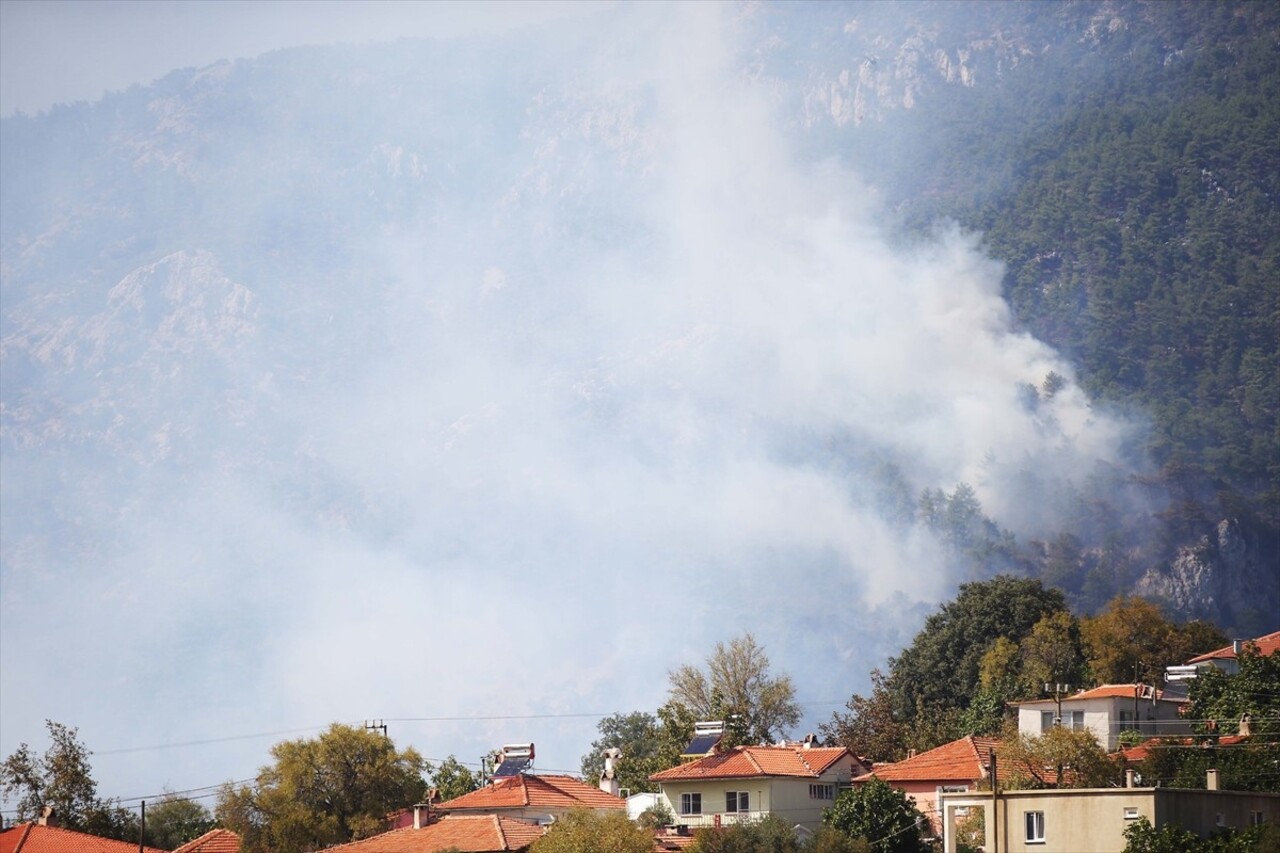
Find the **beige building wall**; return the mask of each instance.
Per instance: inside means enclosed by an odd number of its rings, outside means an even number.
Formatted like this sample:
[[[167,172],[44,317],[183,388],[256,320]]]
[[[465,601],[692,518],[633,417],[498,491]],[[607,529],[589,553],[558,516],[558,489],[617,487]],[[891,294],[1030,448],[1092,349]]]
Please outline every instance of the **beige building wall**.
[[[1123,831],[1142,816],[1157,827],[1174,823],[1205,837],[1224,828],[1245,829],[1257,821],[1280,822],[1280,794],[1155,788],[1122,788],[1114,789],[1077,789],[1001,792],[998,803],[999,821],[993,823],[991,793],[942,795],[939,806],[944,810],[944,853],[956,851],[956,808],[982,808],[986,813],[985,850],[1006,853],[1123,853],[1126,844]],[[1040,837],[1029,836],[1027,814],[1038,815],[1031,824]]]
[[[718,825],[726,825],[743,820],[757,820],[768,814],[773,814],[793,825],[798,824],[815,831],[821,826],[822,812],[833,804],[835,799],[811,798],[811,785],[822,784],[831,786],[833,797],[841,791],[837,773],[831,772],[819,779],[807,778],[758,778],[734,780],[684,780],[661,782],[661,795],[677,822],[694,828]],[[746,791],[749,795],[749,811],[734,813],[725,812],[728,791]],[[702,812],[698,815],[681,814],[681,794],[696,793],[701,795]]]

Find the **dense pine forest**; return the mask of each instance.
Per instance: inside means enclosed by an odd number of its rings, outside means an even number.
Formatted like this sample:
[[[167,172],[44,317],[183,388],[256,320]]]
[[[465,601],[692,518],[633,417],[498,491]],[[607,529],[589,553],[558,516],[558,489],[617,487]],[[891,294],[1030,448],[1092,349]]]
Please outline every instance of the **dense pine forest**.
[[[1019,552],[1031,570],[1068,592],[1074,605],[1092,613],[1155,567],[1163,570],[1197,542],[1219,549],[1213,529],[1228,518],[1262,566],[1266,605],[1253,612],[1182,607],[1183,615],[1209,615],[1229,626],[1262,629],[1274,619],[1280,560],[1280,140],[1280,10],[1265,2],[1024,5],[1021,19],[1007,7],[969,7],[936,42],[971,39],[973,32],[1005,32],[1031,46],[1017,65],[989,63],[974,86],[952,86],[930,92],[921,109],[897,112],[851,138],[852,157],[878,157],[889,176],[881,184],[906,226],[924,230],[947,216],[982,234],[990,252],[1007,263],[1004,292],[1023,328],[1071,356],[1096,406],[1123,406],[1152,419],[1146,453],[1156,472],[1145,485],[1169,495],[1150,519],[1114,518],[1108,506],[1078,504],[1079,532]],[[890,156],[877,153],[902,137],[919,146]],[[1029,407],[1054,388],[1027,388]],[[1158,598],[1165,584],[1146,586]]]

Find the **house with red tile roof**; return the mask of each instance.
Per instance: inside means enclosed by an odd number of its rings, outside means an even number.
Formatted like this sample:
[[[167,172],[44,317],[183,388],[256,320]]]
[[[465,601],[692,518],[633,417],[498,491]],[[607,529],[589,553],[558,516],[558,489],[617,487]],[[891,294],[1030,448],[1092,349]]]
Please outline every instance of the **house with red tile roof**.
[[[1187,664],[1199,667],[1215,666],[1231,676],[1239,672],[1238,657],[1246,647],[1251,646],[1262,656],[1269,656],[1276,653],[1280,646],[1280,630],[1249,641],[1236,640],[1230,645],[1198,656],[1188,660]]]
[[[1059,724],[1064,727],[1091,732],[1106,751],[1113,752],[1118,748],[1121,732],[1133,731],[1150,736],[1176,736],[1191,733],[1190,724],[1180,715],[1188,701],[1184,694],[1175,695],[1145,684],[1108,684],[1062,697],[1059,702],[1049,698],[1011,703],[1018,709],[1018,732],[1031,736],[1038,736]],[[1060,722],[1056,722],[1060,708]]]
[[[0,853],[140,853],[167,853],[156,848],[140,847],[137,842],[128,842],[110,839],[36,822],[15,825],[0,831]]]
[[[815,832],[820,827],[823,810],[831,806],[837,794],[868,767],[845,748],[827,748],[808,745],[780,746],[740,746],[700,758],[652,775],[649,780],[659,783],[660,794],[679,825],[690,829],[758,819],[770,813],[791,823]]]
[[[223,828],[216,828],[176,848],[172,853],[240,853],[241,845],[241,839],[239,835],[231,830]]]
[[[945,793],[963,793],[977,791],[981,783],[988,780],[991,752],[998,749],[1000,743],[997,739],[968,736],[897,762],[875,765],[871,771],[854,779],[855,786],[876,777],[901,790],[914,800],[917,808],[931,820],[937,833],[941,834],[941,825],[938,821],[938,798]],[[1004,779],[1008,772],[997,763],[997,774]]]
[[[433,806],[433,810],[441,813],[458,815],[471,814],[497,815],[545,824],[573,809],[584,808],[599,812],[617,810],[626,811],[626,801],[572,776],[564,775],[538,775],[521,773],[510,777],[501,778],[477,790]]]
[[[396,829],[366,839],[326,848],[326,853],[413,853],[438,853],[442,851],[460,851],[464,853],[506,853],[510,851],[525,851],[546,832],[546,827],[527,821],[495,815],[465,815],[453,814],[426,825]]]

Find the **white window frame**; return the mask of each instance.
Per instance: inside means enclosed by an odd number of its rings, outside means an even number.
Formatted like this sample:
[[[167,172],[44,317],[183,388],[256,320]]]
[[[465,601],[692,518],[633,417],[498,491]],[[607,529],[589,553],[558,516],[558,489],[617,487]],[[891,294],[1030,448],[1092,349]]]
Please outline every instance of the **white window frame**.
[[[1125,821],[1135,820],[1141,817],[1139,807],[1127,806],[1123,810],[1123,817]]]
[[[1043,733],[1050,731],[1054,726],[1054,711],[1040,711],[1040,732]]]
[[[809,794],[811,799],[830,800],[834,800],[835,796],[835,786],[830,783],[811,783],[809,786]]]
[[[680,814],[683,816],[700,816],[702,813],[702,796],[700,792],[687,792],[680,795]]]
[[[1063,726],[1073,731],[1082,731],[1085,729],[1084,720],[1084,710],[1076,710],[1063,712],[1062,719]]]
[[[750,813],[750,797],[749,792],[743,791],[726,791],[725,813],[738,814]]]
[[[1024,816],[1024,839],[1026,844],[1045,844],[1045,816],[1043,811],[1025,811]]]

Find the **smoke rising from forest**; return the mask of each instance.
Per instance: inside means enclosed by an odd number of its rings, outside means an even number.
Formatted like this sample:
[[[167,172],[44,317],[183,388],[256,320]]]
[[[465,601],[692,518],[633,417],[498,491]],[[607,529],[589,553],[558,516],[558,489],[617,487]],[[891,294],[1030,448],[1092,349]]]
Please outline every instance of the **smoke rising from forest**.
[[[236,358],[185,381],[243,398],[252,421],[204,425],[208,454],[149,468],[112,518],[86,500],[87,525],[108,541],[105,559],[56,604],[65,632],[49,637],[24,605],[39,601],[34,561],[7,549],[4,665],[26,696],[5,689],[5,718],[73,723],[90,695],[119,710],[81,727],[106,776],[140,786],[207,784],[250,775],[266,757],[261,742],[235,743],[218,760],[197,749],[112,756],[111,748],[384,717],[394,737],[435,759],[454,752],[467,761],[503,742],[536,740],[542,768],[572,770],[594,736],[594,719],[567,715],[653,709],[664,700],[667,670],[702,659],[714,644],[750,629],[796,684],[810,731],[912,635],[924,611],[965,580],[943,537],[916,517],[920,492],[969,485],[987,517],[1024,538],[1057,531],[1062,497],[1126,475],[1133,423],[1090,407],[1063,356],[1016,329],[1000,292],[1001,268],[972,236],[942,224],[932,237],[907,245],[882,229],[883,210],[856,167],[802,157],[785,112],[786,90],[746,73],[750,9],[696,3],[674,9],[629,8],[565,31],[568,65],[529,103],[492,104],[494,138],[475,142],[514,152],[516,179],[506,186],[484,173],[448,174],[449,163],[424,163],[426,203],[409,217],[360,231],[344,249],[360,275],[325,298],[341,351],[307,341],[271,342],[313,296],[271,297],[244,261],[210,260],[249,291]],[[300,347],[306,376],[264,371],[258,358],[283,347]],[[163,289],[190,272],[192,253],[159,268],[151,288]],[[5,490],[21,489],[22,452],[7,449]],[[4,749],[30,734],[6,723]],[[103,464],[92,457],[70,459],[71,471]],[[23,636],[40,636],[46,655],[37,658]],[[408,172],[408,154],[393,152],[387,163]],[[252,453],[262,465],[222,464]]]

